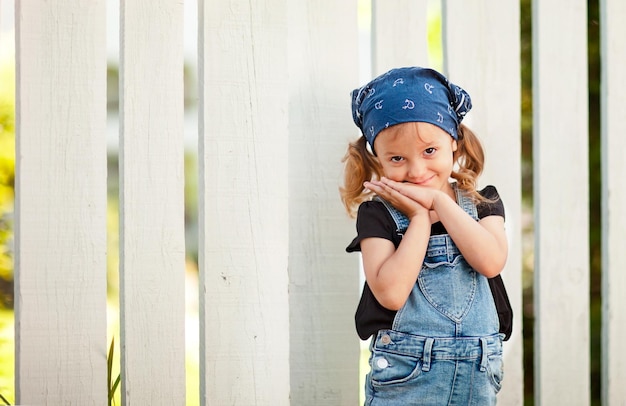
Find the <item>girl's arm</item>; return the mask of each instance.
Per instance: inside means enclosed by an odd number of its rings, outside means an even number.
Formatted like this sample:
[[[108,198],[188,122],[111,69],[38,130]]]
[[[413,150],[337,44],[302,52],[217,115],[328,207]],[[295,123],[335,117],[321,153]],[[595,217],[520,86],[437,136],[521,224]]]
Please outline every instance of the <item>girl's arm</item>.
[[[442,191],[418,186],[413,184],[396,182],[383,178],[377,186],[385,190],[388,195],[394,195],[393,190],[407,197],[434,211],[461,252],[468,263],[478,272],[488,277],[494,277],[501,272],[505,264],[508,253],[508,245],[504,225],[504,219],[499,216],[488,216],[477,222],[470,216],[448,195]]]
[[[478,272],[489,278],[496,276],[501,272],[505,265],[508,253],[508,245],[504,225],[504,218],[500,216],[488,216],[477,222],[470,216],[453,200],[446,193],[438,192],[433,200],[433,207],[440,220],[468,263]]]
[[[391,241],[381,238],[366,238],[361,241],[361,250],[366,280],[374,295],[381,305],[390,310],[398,310],[403,306],[416,282],[423,260],[428,242],[430,227],[430,221],[427,213],[412,218],[408,227],[397,250]]]
[[[381,305],[390,310],[399,310],[404,304],[417,280],[418,274],[421,268],[428,243],[431,223],[428,210],[405,196],[397,196],[397,200],[389,202],[406,213],[410,213],[410,223],[397,249],[391,241],[381,238],[366,238],[361,241],[361,250],[364,270],[367,282],[374,295]],[[376,191],[374,185],[371,190]]]

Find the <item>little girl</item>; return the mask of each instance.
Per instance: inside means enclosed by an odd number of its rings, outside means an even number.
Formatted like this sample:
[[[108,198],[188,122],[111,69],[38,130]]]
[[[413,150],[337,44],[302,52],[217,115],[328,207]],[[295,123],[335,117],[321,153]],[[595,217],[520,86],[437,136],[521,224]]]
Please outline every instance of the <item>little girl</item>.
[[[483,151],[478,138],[460,122],[471,107],[470,95],[434,70],[416,67],[392,69],[352,93],[352,117],[364,136],[349,146],[345,159],[345,181],[340,195],[347,210],[352,216],[357,208],[357,236],[347,248],[348,252],[361,251],[366,281],[355,318],[357,331],[363,340],[372,336],[370,364],[371,369],[366,378],[366,405],[494,405],[502,380],[502,343],[498,315],[487,280],[502,272],[507,256],[507,243],[504,225],[504,207],[494,186],[477,191],[476,182],[484,163]]]

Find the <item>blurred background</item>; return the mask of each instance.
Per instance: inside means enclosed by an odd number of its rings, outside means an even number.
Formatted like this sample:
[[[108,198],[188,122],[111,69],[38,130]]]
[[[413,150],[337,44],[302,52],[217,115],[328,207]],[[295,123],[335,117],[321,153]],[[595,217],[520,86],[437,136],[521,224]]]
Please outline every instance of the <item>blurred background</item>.
[[[14,361],[13,218],[15,151],[15,107],[14,0],[0,0],[0,394],[7,402],[14,402]],[[185,188],[187,264],[187,404],[198,404],[198,359],[197,278],[198,241],[197,232],[197,62],[196,58],[197,0],[187,1],[185,3]],[[599,0],[588,0],[589,141],[590,237],[589,243],[590,263],[591,349],[590,347],[592,405],[600,405],[601,358],[601,267],[600,212],[601,208],[600,131],[600,73]],[[531,0],[520,0],[521,17],[522,107],[523,201],[524,213],[523,228],[523,268],[524,288],[523,315],[515,315],[523,318],[525,386],[525,405],[533,405],[533,331],[534,321],[533,298],[533,185],[532,162],[532,43]],[[119,342],[118,277],[118,163],[117,148],[119,136],[118,118],[119,14],[119,1],[108,0],[108,65],[107,72],[108,114],[107,118],[108,162],[108,203],[107,210],[108,244],[107,270],[108,278],[109,325],[108,334],[109,342],[114,336]],[[442,69],[441,37],[441,0],[429,0],[429,54],[431,67]],[[368,41],[371,5],[369,0],[359,0],[360,44],[362,67],[360,82],[369,77],[369,49]],[[114,372],[119,370],[119,359],[115,357]]]

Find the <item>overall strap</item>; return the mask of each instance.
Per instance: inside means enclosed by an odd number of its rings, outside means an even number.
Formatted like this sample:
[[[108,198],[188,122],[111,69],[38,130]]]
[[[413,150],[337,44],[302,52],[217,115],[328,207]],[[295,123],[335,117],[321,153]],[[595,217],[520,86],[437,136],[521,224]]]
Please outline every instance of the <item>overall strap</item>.
[[[387,209],[391,215],[396,225],[396,231],[399,235],[403,235],[408,227],[410,221],[407,216],[406,216],[400,211],[393,206],[389,202],[382,198],[378,196],[373,196],[375,197],[372,199],[382,202]]]
[[[473,199],[465,193],[458,186],[456,182],[450,184],[454,190],[459,206],[475,220],[477,221],[479,220],[476,205]]]
[[[403,235],[408,227],[409,223],[409,219],[401,212],[384,199],[378,196],[374,196],[373,200],[379,201],[383,203],[391,215],[396,225],[398,234]],[[473,200],[468,196],[458,187],[456,181],[450,184],[455,192],[458,205],[475,220],[478,220],[478,216],[476,206]]]

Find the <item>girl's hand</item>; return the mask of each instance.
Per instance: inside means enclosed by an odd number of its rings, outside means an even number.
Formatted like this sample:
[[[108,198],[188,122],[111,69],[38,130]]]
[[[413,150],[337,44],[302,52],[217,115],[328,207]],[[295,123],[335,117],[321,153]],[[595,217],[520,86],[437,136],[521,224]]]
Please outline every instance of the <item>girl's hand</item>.
[[[397,189],[394,184],[401,185],[403,184],[391,181],[384,178],[380,180],[374,180],[364,183],[364,187],[370,190],[386,200],[403,213],[410,219],[418,215],[428,214],[430,208],[428,208],[408,195],[404,194],[402,190]],[[388,184],[387,182],[393,182],[392,184]]]
[[[384,177],[379,181],[386,186],[389,190],[393,190],[404,196],[409,198],[424,207],[430,210],[435,210],[435,199],[444,194],[442,191],[409,183],[394,181]]]

